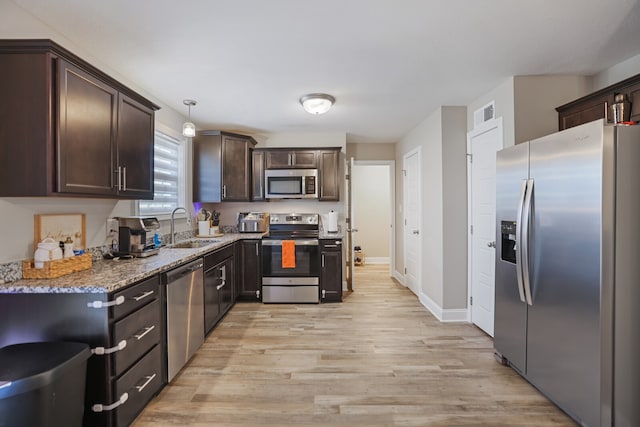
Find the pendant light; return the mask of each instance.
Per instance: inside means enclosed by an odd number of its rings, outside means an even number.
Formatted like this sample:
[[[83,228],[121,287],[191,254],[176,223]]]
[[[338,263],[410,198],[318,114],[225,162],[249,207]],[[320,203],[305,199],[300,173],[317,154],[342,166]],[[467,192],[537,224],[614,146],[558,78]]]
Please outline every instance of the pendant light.
[[[188,121],[183,124],[182,134],[186,137],[194,137],[196,133],[196,129],[195,124],[191,122],[190,113],[191,106],[196,106],[196,100],[184,99],[183,103],[188,106]]]
[[[311,114],[317,115],[326,113],[331,107],[335,102],[335,98],[331,95],[320,93],[313,93],[302,96],[299,101],[305,110]]]

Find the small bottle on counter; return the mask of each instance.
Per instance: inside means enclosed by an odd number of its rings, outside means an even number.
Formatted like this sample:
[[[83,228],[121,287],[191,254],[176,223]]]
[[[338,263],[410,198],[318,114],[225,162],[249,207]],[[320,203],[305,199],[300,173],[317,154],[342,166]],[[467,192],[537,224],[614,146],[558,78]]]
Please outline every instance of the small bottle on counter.
[[[75,256],[73,248],[73,242],[70,237],[67,237],[67,238],[64,243],[64,258],[69,258]]]

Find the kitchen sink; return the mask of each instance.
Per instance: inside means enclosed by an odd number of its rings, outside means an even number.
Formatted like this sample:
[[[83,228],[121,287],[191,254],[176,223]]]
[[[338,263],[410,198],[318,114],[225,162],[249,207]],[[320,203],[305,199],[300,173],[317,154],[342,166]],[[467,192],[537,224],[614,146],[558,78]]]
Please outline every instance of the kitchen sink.
[[[207,239],[207,240],[188,241],[180,242],[169,247],[172,249],[179,249],[183,248],[186,249],[199,248],[207,246],[216,243],[220,242],[220,240],[211,239],[211,240]]]

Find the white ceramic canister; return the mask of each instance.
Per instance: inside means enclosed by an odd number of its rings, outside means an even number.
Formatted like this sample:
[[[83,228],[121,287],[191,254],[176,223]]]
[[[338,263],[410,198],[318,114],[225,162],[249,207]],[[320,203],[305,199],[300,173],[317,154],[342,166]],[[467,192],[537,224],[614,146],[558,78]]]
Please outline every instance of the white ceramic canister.
[[[34,268],[44,268],[44,262],[63,258],[63,254],[58,242],[51,238],[45,238],[42,242],[38,243],[38,247],[34,254]]]

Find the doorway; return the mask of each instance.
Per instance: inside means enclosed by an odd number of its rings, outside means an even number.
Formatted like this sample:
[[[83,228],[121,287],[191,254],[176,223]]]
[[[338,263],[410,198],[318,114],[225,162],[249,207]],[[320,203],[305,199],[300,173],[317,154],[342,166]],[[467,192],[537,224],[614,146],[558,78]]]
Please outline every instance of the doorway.
[[[394,160],[366,161],[354,161],[351,170],[352,201],[351,212],[351,227],[354,231],[352,241],[354,253],[352,258],[354,265],[354,279],[357,279],[358,268],[368,264],[387,264],[391,277],[395,260],[395,164]]]

